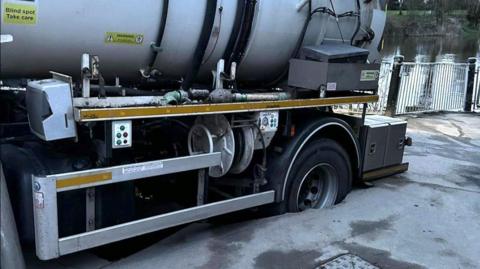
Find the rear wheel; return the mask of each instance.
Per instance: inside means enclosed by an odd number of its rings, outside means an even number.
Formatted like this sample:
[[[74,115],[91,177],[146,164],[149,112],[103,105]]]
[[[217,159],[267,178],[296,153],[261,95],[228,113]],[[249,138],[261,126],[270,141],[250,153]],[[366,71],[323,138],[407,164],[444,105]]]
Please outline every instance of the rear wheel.
[[[352,181],[352,174],[350,161],[346,152],[338,143],[330,139],[322,139],[309,143],[299,155],[293,165],[288,181],[288,186],[287,207],[289,212],[299,212],[313,208],[323,208],[331,206],[343,200],[351,189]]]

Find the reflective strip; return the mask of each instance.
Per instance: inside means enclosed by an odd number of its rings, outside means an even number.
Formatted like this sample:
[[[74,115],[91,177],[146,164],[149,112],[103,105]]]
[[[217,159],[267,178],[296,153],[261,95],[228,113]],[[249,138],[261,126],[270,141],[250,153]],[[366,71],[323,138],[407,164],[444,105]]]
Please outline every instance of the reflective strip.
[[[107,172],[105,173],[88,175],[86,176],[75,177],[71,178],[61,179],[56,181],[56,188],[59,189],[77,186],[89,184],[99,182],[105,181],[112,180],[112,172]]]
[[[378,95],[369,95],[367,96],[341,97],[316,99],[304,99],[277,101],[251,102],[239,103],[217,104],[188,105],[178,106],[152,107],[107,108],[91,109],[86,109],[76,108],[76,120],[81,122],[125,119],[167,117],[191,115],[206,114],[245,112],[268,110],[278,110],[320,107],[347,104],[356,104],[377,102],[379,99]]]

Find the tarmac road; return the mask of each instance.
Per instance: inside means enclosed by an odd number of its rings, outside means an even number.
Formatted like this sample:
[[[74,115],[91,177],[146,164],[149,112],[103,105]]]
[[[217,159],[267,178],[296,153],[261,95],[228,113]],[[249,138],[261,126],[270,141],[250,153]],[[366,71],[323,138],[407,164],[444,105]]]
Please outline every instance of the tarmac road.
[[[109,262],[99,258],[88,252],[68,256],[54,262],[42,263],[29,259],[30,268],[123,268],[127,269],[150,268],[242,268],[318,268],[334,258],[350,253],[369,263],[374,268],[480,268],[480,114],[447,114],[441,113],[408,118],[409,124],[409,135],[413,138],[414,146],[407,149],[406,159],[411,165],[409,172],[375,182],[374,187],[366,189],[356,189],[340,204],[327,210],[313,210],[300,214],[291,214],[224,225],[193,224],[139,252],[116,262]],[[346,268],[355,268],[353,262]]]

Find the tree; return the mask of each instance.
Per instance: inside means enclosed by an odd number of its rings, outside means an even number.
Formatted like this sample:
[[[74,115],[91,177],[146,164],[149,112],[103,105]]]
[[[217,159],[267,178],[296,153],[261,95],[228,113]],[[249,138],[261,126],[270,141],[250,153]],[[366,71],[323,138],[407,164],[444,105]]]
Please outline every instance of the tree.
[[[475,2],[477,3],[471,3],[471,6],[468,8],[467,17],[466,17],[469,22],[471,26],[475,27],[479,27],[480,25],[480,1]]]
[[[425,10],[426,8],[426,4],[424,0],[405,0],[403,5],[404,5],[407,10]]]
[[[433,9],[435,16],[437,24],[438,25],[443,25],[446,13],[447,12],[448,0],[435,0],[433,4]]]
[[[389,0],[387,1],[388,9],[391,10],[399,10],[399,4],[398,0]]]

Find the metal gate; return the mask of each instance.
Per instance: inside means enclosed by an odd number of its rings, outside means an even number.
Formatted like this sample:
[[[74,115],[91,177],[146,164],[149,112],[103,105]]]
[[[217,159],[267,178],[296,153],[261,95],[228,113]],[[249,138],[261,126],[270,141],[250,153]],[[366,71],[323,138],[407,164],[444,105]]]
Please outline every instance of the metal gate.
[[[389,91],[389,87],[391,80],[392,71],[393,63],[386,61],[382,61],[379,77],[379,86],[378,90],[379,100],[377,103],[368,103],[367,114],[384,114],[386,109]],[[363,104],[353,104],[349,105],[333,106],[337,112],[344,113],[361,114],[363,111]]]
[[[480,63],[478,60],[477,62],[476,73],[474,83],[474,105],[476,110],[479,110],[480,108]]]
[[[442,111],[463,111],[465,103],[467,84],[467,77],[468,65],[455,63],[404,63],[400,73],[401,79],[396,114],[403,114]]]
[[[401,64],[400,75],[400,84],[398,90],[398,97],[395,101],[395,115],[400,115],[429,112],[448,111],[464,111],[466,102],[468,80],[469,64],[465,63],[450,63],[446,62],[432,63],[420,63],[406,62]],[[379,102],[368,105],[367,114],[384,114],[386,113],[391,84],[394,65],[392,61],[384,61],[381,66],[378,92],[379,98]],[[474,84],[473,95],[473,99],[474,109],[480,110],[480,62],[477,61]],[[345,112],[358,114],[362,113],[363,105],[359,105],[339,106],[334,108],[340,112]]]

